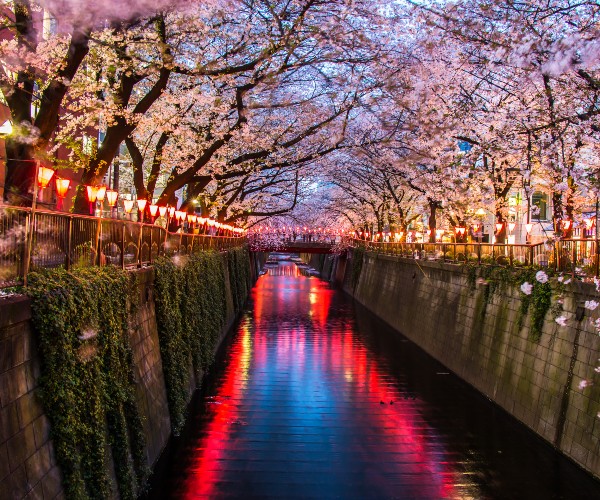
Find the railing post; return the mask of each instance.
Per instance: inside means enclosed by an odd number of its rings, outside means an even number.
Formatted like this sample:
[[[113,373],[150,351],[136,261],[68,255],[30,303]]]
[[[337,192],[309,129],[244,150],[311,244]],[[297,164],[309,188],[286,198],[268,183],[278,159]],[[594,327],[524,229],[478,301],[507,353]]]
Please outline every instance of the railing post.
[[[514,253],[514,245],[509,245],[509,263],[511,267],[513,265]]]
[[[477,244],[477,249],[478,265],[481,265],[481,243]]]
[[[68,232],[67,249],[66,269],[67,271],[71,269],[72,262],[73,230],[73,216],[69,216]]]
[[[140,228],[139,233],[138,239],[137,258],[137,267],[140,268],[142,267],[142,257],[143,229],[143,223],[138,223]]]
[[[572,248],[572,267],[573,277],[575,274],[576,269],[577,255],[576,242],[574,241],[571,242]]]
[[[23,282],[24,286],[27,286],[27,276],[29,271],[31,255],[32,251],[33,229],[34,222],[33,218],[33,214],[31,212],[26,215],[26,230],[25,232],[26,236],[24,261],[23,272]]]
[[[531,266],[533,265],[534,261],[534,247],[530,245],[528,248],[528,254],[529,260],[528,265]]]
[[[100,244],[101,234],[102,224],[102,220],[101,215],[98,219],[97,225],[96,236],[96,256],[95,260],[98,266],[101,266],[101,260],[100,255],[101,251]],[[100,214],[102,213],[101,211]]]
[[[121,245],[121,265],[122,269],[125,269],[125,252],[126,232],[126,224],[124,221],[122,224]]]
[[[599,246],[600,240],[597,239],[595,242],[595,257],[596,263],[595,261],[596,266],[595,273],[596,277],[600,277],[600,248]]]

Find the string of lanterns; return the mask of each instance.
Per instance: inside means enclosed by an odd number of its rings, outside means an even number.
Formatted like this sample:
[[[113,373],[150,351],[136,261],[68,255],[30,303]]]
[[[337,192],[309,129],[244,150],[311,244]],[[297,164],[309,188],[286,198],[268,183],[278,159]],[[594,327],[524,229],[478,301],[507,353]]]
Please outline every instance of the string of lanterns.
[[[222,223],[209,218],[204,218],[197,215],[178,210],[174,207],[149,204],[146,199],[139,199],[135,200],[123,199],[123,207],[125,214],[131,214],[136,203],[140,222],[144,222],[146,209],[153,223],[158,217],[166,218],[167,222],[175,221],[182,225],[187,222],[188,229],[200,228],[204,227],[207,231],[211,229],[218,233],[242,236],[247,230]],[[40,198],[43,189],[47,188],[53,177],[55,178],[58,210],[62,210],[65,198],[69,189],[71,181],[57,176],[54,170],[38,164],[37,173],[37,182]],[[90,215],[94,215],[97,202],[103,204],[106,199],[112,213],[120,195],[117,190],[109,189],[105,186],[86,185],[85,190],[89,204]]]

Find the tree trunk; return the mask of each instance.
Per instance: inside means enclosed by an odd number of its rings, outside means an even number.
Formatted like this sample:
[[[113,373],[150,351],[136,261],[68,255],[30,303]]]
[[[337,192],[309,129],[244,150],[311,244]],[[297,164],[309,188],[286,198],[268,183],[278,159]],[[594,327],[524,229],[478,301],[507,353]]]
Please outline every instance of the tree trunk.
[[[428,199],[429,208],[430,212],[429,219],[429,230],[431,231],[429,237],[429,243],[435,243],[436,239],[437,217],[437,210],[439,207],[439,202],[431,199]]]

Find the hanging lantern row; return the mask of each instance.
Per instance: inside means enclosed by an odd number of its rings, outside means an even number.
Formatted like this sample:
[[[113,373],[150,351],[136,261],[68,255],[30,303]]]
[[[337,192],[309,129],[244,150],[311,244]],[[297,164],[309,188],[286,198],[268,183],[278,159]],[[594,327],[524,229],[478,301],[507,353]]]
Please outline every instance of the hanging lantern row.
[[[244,229],[238,228],[207,218],[203,218],[193,214],[189,214],[184,211],[178,211],[175,207],[163,206],[148,203],[146,199],[141,198],[134,200],[123,199],[123,208],[125,213],[131,214],[136,204],[140,215],[140,219],[143,223],[146,209],[152,218],[162,217],[177,221],[181,223],[187,222],[192,228],[195,224],[201,226],[205,224],[209,227],[213,227],[224,232],[228,231],[232,233],[240,235],[247,231]],[[87,185],[86,188],[87,195],[90,206],[90,214],[93,214],[94,203],[98,202],[103,203],[105,198],[112,209],[116,204],[118,199],[118,191],[108,189],[104,186],[95,186]]]
[[[310,228],[306,226],[301,227],[299,226],[283,226],[279,227],[259,226],[249,231],[253,234],[260,234],[264,235],[269,234],[299,234],[303,233],[327,235],[332,236],[350,234],[350,232],[344,231],[346,230],[318,227]]]

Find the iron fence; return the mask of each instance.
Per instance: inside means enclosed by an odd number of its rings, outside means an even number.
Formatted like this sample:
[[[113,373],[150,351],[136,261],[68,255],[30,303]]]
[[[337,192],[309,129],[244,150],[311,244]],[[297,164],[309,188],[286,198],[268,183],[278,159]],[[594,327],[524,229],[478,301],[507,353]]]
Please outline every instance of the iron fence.
[[[551,268],[556,271],[599,276],[600,257],[598,253],[600,249],[599,240],[562,240],[527,245],[511,244],[463,243],[414,243],[392,242],[373,242],[357,239],[353,239],[353,246],[378,253],[400,256],[409,258],[457,263],[496,264],[511,266],[527,266],[532,265]]]
[[[114,265],[124,268],[142,267],[149,265],[160,256],[190,255],[197,251],[211,249],[219,251],[246,243],[246,237],[199,234],[195,233],[172,233],[159,226],[123,220],[111,219],[38,210],[33,215],[30,208],[0,206],[0,288],[22,284],[29,269],[61,267],[68,269],[77,267]]]

